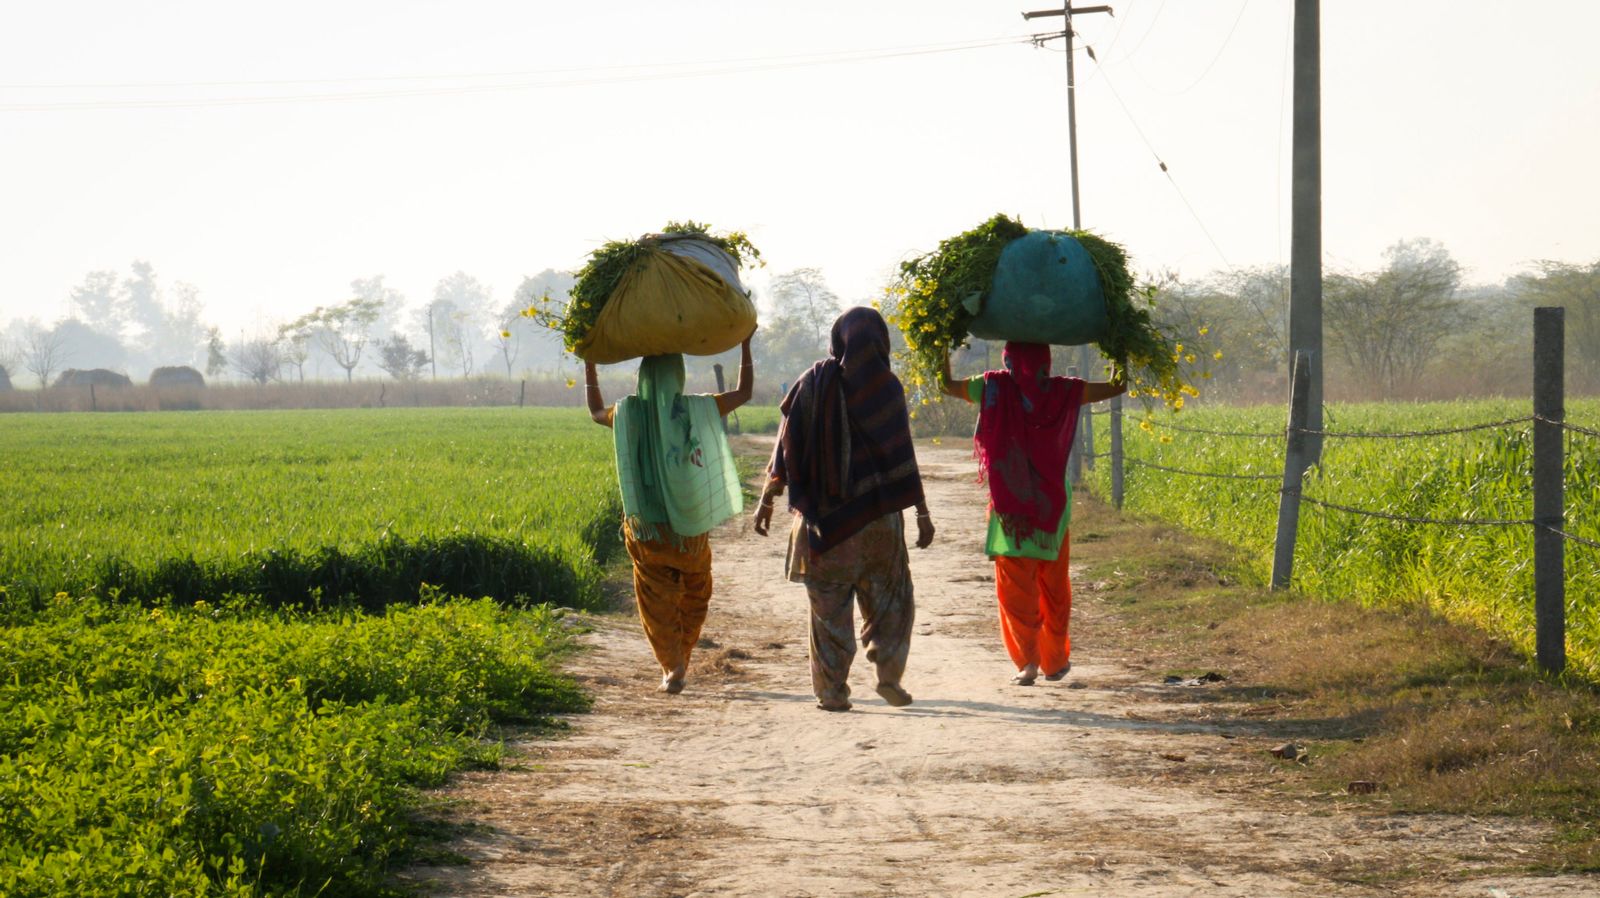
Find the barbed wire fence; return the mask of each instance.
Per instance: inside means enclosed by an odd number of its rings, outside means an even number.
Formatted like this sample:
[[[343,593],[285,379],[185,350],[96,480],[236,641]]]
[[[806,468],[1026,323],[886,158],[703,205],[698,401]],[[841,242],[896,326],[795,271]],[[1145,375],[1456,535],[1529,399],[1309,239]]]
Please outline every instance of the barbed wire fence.
[[[1572,437],[1600,438],[1600,430],[1566,422],[1564,409],[1563,309],[1535,309],[1533,414],[1461,426],[1390,432],[1326,430],[1305,427],[1308,366],[1303,357],[1296,358],[1288,424],[1284,429],[1267,431],[1222,430],[1183,426],[1146,417],[1140,427],[1232,440],[1284,440],[1283,474],[1207,471],[1171,466],[1126,455],[1122,440],[1123,410],[1120,396],[1112,400],[1108,409],[1088,411],[1087,415],[1110,417],[1110,450],[1093,453],[1091,443],[1084,443],[1083,458],[1110,461],[1112,504],[1122,508],[1127,468],[1144,468],[1177,476],[1261,483],[1277,480],[1280,508],[1272,577],[1274,590],[1290,586],[1300,506],[1306,504],[1338,513],[1409,525],[1461,528],[1532,528],[1534,539],[1536,658],[1541,668],[1556,674],[1565,668],[1565,589],[1566,547],[1570,544],[1600,550],[1600,542],[1569,532],[1565,507],[1565,442]],[[1306,494],[1305,478],[1318,461],[1305,455],[1307,436],[1328,440],[1395,440],[1424,439],[1529,426],[1533,430],[1532,516],[1527,518],[1452,518],[1421,516],[1358,507]]]

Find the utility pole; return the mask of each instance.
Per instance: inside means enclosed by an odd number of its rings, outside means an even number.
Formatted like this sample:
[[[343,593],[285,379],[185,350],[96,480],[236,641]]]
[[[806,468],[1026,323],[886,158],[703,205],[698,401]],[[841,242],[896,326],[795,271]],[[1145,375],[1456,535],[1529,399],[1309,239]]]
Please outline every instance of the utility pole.
[[[1100,13],[1114,14],[1112,7],[1103,5],[1083,7],[1074,7],[1070,0],[1064,0],[1062,8],[1058,10],[1041,10],[1022,13],[1025,21],[1043,17],[1059,16],[1063,18],[1063,31],[1059,34],[1040,35],[1035,37],[1035,43],[1042,45],[1043,41],[1064,36],[1066,44],[1066,67],[1068,86],[1069,163],[1070,169],[1073,229],[1081,229],[1075,110],[1074,32],[1072,26],[1072,16],[1077,15]]]
[[[1320,23],[1319,0],[1295,0],[1293,28],[1293,118],[1289,354],[1291,372],[1297,356],[1303,352],[1309,361],[1305,426],[1308,431],[1323,430],[1323,354],[1320,116]],[[1306,434],[1306,464],[1320,463],[1323,440],[1319,433]]]
[[[1061,9],[1031,11],[1022,13],[1024,20],[1046,17],[1061,16],[1063,21],[1062,33],[1034,36],[1035,43],[1042,46],[1044,41],[1060,36],[1065,39],[1068,94],[1069,158],[1073,230],[1082,229],[1081,218],[1076,132],[1075,95],[1074,37],[1072,18],[1075,14],[1104,13],[1114,15],[1112,7],[1105,5],[1074,7],[1071,0],[1064,0]],[[1092,460],[1088,457],[1093,451],[1092,420],[1086,407],[1081,407],[1071,453],[1070,478],[1073,483],[1079,482],[1084,463],[1092,469]],[[1084,377],[1088,377],[1090,349],[1085,345],[1080,348],[1080,369]]]

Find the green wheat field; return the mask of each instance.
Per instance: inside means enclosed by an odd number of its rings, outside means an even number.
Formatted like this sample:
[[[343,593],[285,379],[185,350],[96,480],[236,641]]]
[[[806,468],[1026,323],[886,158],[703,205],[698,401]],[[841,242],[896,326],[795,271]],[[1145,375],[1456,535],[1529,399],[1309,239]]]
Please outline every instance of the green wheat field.
[[[1502,637],[1531,656],[1534,641],[1532,527],[1410,525],[1307,505],[1302,506],[1293,585],[1310,595],[1377,606],[1419,602],[1452,619],[1470,622]],[[1125,417],[1125,510],[1170,521],[1242,548],[1247,574],[1264,582],[1270,573],[1283,461],[1285,411],[1279,407],[1203,408],[1158,415],[1146,423],[1141,412]],[[1515,520],[1532,518],[1530,422],[1504,428],[1414,439],[1326,439],[1322,463],[1305,480],[1305,496],[1347,506],[1418,518]],[[1331,432],[1408,432],[1459,427],[1528,416],[1526,399],[1435,403],[1332,405],[1323,428]],[[1586,680],[1600,680],[1600,551],[1569,542],[1567,556],[1568,669]],[[1567,532],[1600,541],[1600,438],[1570,432],[1566,444]],[[1593,429],[1600,425],[1600,400],[1568,401],[1568,422]],[[1139,466],[1139,460],[1186,471],[1276,475],[1260,481],[1186,476]],[[1100,458],[1088,479],[1098,494],[1110,496],[1110,464]],[[1109,417],[1095,417],[1096,452],[1110,451]],[[1179,431],[1170,426],[1264,435],[1258,438],[1210,436]]]

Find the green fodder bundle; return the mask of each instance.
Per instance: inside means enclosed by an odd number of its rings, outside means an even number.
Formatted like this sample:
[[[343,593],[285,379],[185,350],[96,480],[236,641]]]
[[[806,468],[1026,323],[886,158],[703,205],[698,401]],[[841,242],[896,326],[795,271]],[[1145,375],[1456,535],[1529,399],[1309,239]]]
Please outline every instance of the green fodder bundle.
[[[1003,251],[1013,241],[1030,234],[1030,230],[1014,219],[999,213],[976,228],[942,241],[935,251],[903,262],[896,282],[889,289],[890,319],[905,335],[911,364],[910,379],[915,386],[931,385],[948,353],[968,343],[971,323],[988,300]],[[1110,328],[1095,344],[1114,364],[1114,379],[1128,383],[1131,395],[1156,396],[1172,408],[1182,408],[1185,395],[1199,395],[1182,370],[1183,350],[1170,333],[1152,319],[1151,308],[1155,288],[1137,286],[1128,268],[1127,252],[1119,245],[1084,230],[1060,232],[1076,241],[1089,256],[1103,291]]]
[[[566,351],[575,353],[594,327],[602,312],[623,279],[638,267],[664,236],[691,237],[711,243],[730,255],[739,266],[760,261],[760,252],[742,231],[714,235],[709,224],[691,221],[671,221],[657,234],[649,234],[636,239],[610,241],[591,253],[587,262],[576,274],[576,281],[564,305],[547,295],[522,312],[524,316],[561,333]]]

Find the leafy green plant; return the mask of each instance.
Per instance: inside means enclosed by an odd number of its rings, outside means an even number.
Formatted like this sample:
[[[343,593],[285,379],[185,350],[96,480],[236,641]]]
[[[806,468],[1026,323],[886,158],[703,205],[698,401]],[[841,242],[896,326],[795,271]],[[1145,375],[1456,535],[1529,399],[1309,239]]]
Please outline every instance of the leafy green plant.
[[[576,274],[576,281],[565,304],[559,303],[548,295],[521,313],[540,324],[561,333],[566,350],[572,353],[594,325],[617,286],[664,236],[691,236],[714,244],[732,256],[739,265],[760,260],[760,252],[743,232],[713,233],[709,224],[691,221],[669,221],[659,234],[651,234],[632,240],[609,241],[590,254],[588,261]]]
[[[8,710],[0,722],[0,893],[9,896],[385,896],[385,871],[413,839],[409,816],[423,788],[439,784],[451,770],[496,763],[499,747],[480,739],[493,724],[539,722],[587,707],[582,693],[548,666],[569,647],[565,628],[547,607],[507,611],[486,600],[465,601],[430,592],[426,604],[374,616],[359,612],[309,614],[273,612],[236,602],[150,609],[63,594],[24,625],[0,627],[0,699]]]
[[[931,385],[948,353],[966,344],[973,315],[965,301],[975,295],[985,302],[1004,246],[1029,232],[1016,220],[999,213],[976,228],[942,241],[935,251],[903,262],[889,297],[890,320],[903,332],[911,360],[908,376],[914,386]],[[1063,232],[1077,240],[1088,253],[1097,272],[1106,300],[1110,325],[1107,337],[1096,345],[1114,363],[1114,379],[1128,383],[1131,396],[1145,395],[1158,398],[1174,409],[1182,408],[1185,395],[1198,396],[1181,363],[1186,359],[1183,346],[1152,320],[1150,309],[1156,290],[1135,285],[1124,248],[1086,230]]]

